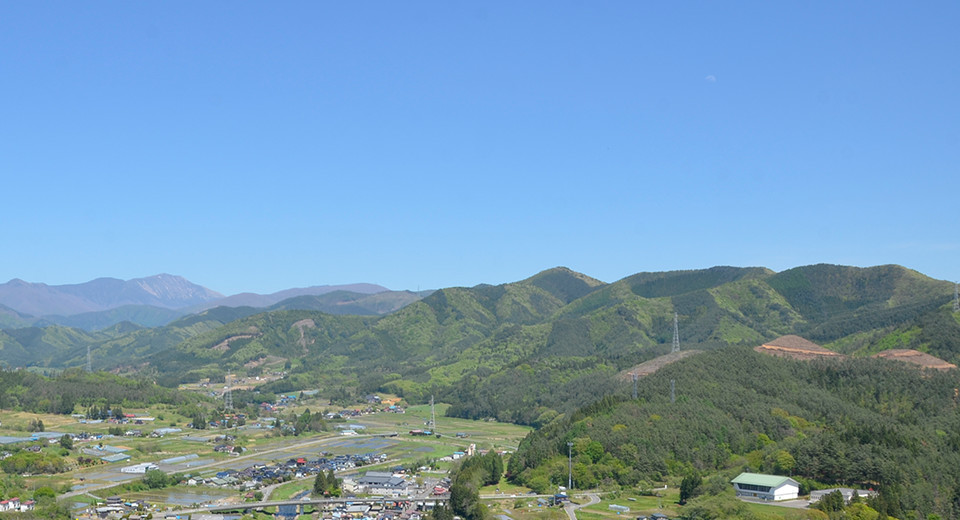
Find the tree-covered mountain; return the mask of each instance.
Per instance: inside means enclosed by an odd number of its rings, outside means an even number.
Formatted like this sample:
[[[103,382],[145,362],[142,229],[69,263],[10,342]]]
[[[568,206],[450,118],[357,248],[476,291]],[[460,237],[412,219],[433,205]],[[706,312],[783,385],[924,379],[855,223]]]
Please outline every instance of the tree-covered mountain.
[[[33,322],[32,326],[43,327],[53,324],[93,331],[104,329],[123,322],[134,323],[143,327],[159,327],[167,324],[184,315],[182,311],[148,305],[124,305],[119,307],[98,311],[75,314],[67,316],[55,315],[45,315]]]
[[[416,402],[434,395],[451,403],[450,413],[466,417],[492,417],[536,426],[616,389],[615,373],[669,351],[676,312],[682,348],[712,349],[732,345],[754,345],[785,334],[808,334],[832,348],[863,355],[875,353],[877,343],[892,348],[916,348],[953,362],[960,361],[960,323],[950,311],[951,286],[895,265],[867,269],[817,264],[776,274],[766,269],[720,267],[697,271],[638,274],[608,285],[560,267],[511,284],[442,289],[387,316],[362,318],[307,311],[278,311],[254,314],[186,340],[145,360],[167,382],[193,380],[229,371],[257,370],[266,363],[284,363],[291,376],[272,390],[279,391],[308,386],[362,393],[377,390],[392,391]]]
[[[286,300],[303,296],[319,296],[334,292],[342,291],[347,293],[363,295],[371,295],[386,292],[390,290],[380,285],[364,283],[354,283],[356,284],[325,285],[288,289],[267,294],[241,293],[225,297],[186,309],[189,312],[197,312],[217,306],[267,308]]]
[[[883,348],[915,348],[954,363],[960,362],[960,321],[951,311],[952,285],[897,266],[862,268],[816,264],[778,273],[761,268],[716,267],[711,269],[638,274],[607,284],[564,268],[555,268],[514,283],[440,289],[385,316],[339,315],[301,308],[325,308],[330,302],[323,297],[295,298],[268,312],[251,308],[218,308],[177,320],[163,327],[83,333],[64,328],[13,330],[0,335],[0,357],[13,365],[25,362],[63,366],[83,366],[88,344],[96,367],[155,371],[159,381],[171,384],[232,373],[255,373],[269,367],[285,367],[290,377],[268,389],[278,391],[312,386],[337,395],[384,390],[418,402],[434,395],[452,404],[450,413],[466,417],[496,417],[502,420],[539,425],[617,389],[616,373],[670,351],[676,313],[682,347],[708,350],[731,345],[753,346],[785,334],[798,334],[845,353],[867,356]],[[345,296],[332,306],[351,310],[387,293]]]
[[[685,358],[639,381],[637,399],[631,399],[625,387],[528,435],[509,462],[508,473],[514,481],[544,492],[567,481],[568,442],[572,444],[574,487],[591,488],[607,482],[628,485],[695,474],[716,475],[698,491],[709,494],[730,493],[729,480],[742,471],[789,475],[801,482],[804,490],[839,486],[881,489],[881,498],[872,505],[897,518],[926,518],[933,513],[956,519],[960,511],[960,409],[955,389],[960,387],[959,372],[925,372],[905,364],[869,358],[829,359],[807,362],[764,356],[744,347],[728,347]],[[670,382],[675,381],[675,401],[671,401]]]
[[[318,295],[303,295],[291,297],[269,306],[266,310],[315,310],[331,314],[375,316],[388,314],[420,299],[422,295],[409,291],[382,291],[368,294],[341,290],[337,290]]]

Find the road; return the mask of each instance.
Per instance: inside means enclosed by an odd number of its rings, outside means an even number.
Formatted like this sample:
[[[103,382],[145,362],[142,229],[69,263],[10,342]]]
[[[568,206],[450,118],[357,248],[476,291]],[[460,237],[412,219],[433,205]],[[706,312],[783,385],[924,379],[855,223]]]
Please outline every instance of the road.
[[[597,494],[591,493],[584,494],[589,498],[588,502],[584,504],[575,504],[569,501],[565,507],[565,510],[570,520],[577,520],[576,514],[576,510],[585,507],[596,504],[600,502],[600,498]]]

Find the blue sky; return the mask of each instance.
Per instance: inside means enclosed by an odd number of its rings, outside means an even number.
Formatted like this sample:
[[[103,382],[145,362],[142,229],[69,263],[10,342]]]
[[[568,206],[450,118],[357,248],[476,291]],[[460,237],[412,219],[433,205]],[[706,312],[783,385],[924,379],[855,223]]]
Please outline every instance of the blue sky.
[[[940,279],[960,279],[960,95],[958,2],[546,2],[42,2],[0,3],[0,170],[2,176],[0,282],[13,278],[53,284],[77,283],[105,275],[125,279],[167,272],[224,293],[265,292],[310,285],[367,282],[408,289],[510,282],[560,264],[609,282],[634,273],[726,265],[786,268],[822,262],[864,266],[898,263]]]

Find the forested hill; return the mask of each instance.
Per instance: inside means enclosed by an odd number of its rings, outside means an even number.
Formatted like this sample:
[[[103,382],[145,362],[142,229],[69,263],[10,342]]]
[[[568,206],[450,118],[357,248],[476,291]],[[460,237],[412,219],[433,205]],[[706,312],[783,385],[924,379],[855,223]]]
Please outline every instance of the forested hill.
[[[817,265],[776,273],[760,268],[719,267],[703,270],[639,274],[608,284],[560,267],[515,283],[444,289],[385,317],[334,316],[310,311],[281,311],[251,315],[194,336],[147,359],[148,364],[167,384],[230,372],[256,373],[272,366],[286,365],[291,377],[266,389],[276,392],[314,386],[339,396],[389,390],[415,402],[434,396],[452,404],[450,413],[467,417],[496,417],[502,420],[538,425],[606,394],[626,391],[614,374],[670,350],[674,313],[678,313],[681,348],[711,349],[731,345],[755,346],[783,334],[797,334],[853,356],[874,354],[878,348],[916,348],[953,362],[960,361],[960,321],[951,311],[952,285],[895,265],[869,268]]]
[[[927,518],[931,512],[948,519],[960,517],[960,410],[955,393],[960,384],[958,371],[923,373],[915,367],[868,358],[806,362],[772,358],[743,347],[727,347],[681,360],[638,382],[638,399],[613,395],[529,434],[510,461],[508,472],[514,481],[542,490],[567,480],[567,442],[573,442],[573,478],[576,488],[593,488],[607,479],[626,485],[698,473],[717,476],[700,489],[705,493],[729,493],[729,480],[742,471],[789,475],[800,481],[805,491],[823,485],[881,489],[882,497],[875,505],[896,518]],[[670,402],[670,380],[675,381],[676,401]]]
[[[796,334],[846,354],[863,357],[890,348],[915,348],[954,363],[960,362],[960,319],[950,311],[953,285],[898,266],[862,268],[815,264],[778,273],[762,268],[715,267],[711,269],[637,274],[609,284],[565,268],[554,268],[514,283],[442,289],[387,316],[342,316],[303,310],[214,309],[158,328],[122,328],[88,333],[64,327],[0,332],[0,358],[10,363],[43,353],[40,364],[82,366],[90,344],[94,367],[152,371],[157,381],[168,385],[231,373],[254,375],[269,370],[286,370],[290,376],[264,390],[281,391],[315,387],[332,396],[347,397],[375,391],[393,392],[415,402],[435,397],[452,404],[449,413],[473,418],[491,417],[538,426],[604,395],[627,391],[614,374],[669,351],[676,312],[682,349],[709,349],[733,345],[755,346],[785,334]]]

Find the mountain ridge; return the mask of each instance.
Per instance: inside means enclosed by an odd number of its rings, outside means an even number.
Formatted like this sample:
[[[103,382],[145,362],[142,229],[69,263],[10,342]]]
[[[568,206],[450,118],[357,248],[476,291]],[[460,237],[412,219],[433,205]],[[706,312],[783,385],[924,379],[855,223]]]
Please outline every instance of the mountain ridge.
[[[104,277],[77,284],[50,285],[40,282],[29,282],[15,278],[0,286],[0,329],[22,328],[55,324],[79,328],[90,331],[108,327],[124,321],[130,321],[145,327],[164,326],[180,317],[221,306],[267,308],[301,296],[319,296],[331,293],[350,292],[343,298],[355,304],[349,310],[362,314],[384,314],[418,298],[407,291],[392,291],[380,285],[365,283],[337,285],[324,285],[287,289],[268,294],[244,293],[226,296],[194,283],[182,277],[163,273],[156,275],[128,280]],[[335,313],[345,313],[348,308],[328,296],[326,310]],[[312,303],[313,307],[319,309],[319,303]]]
[[[360,391],[389,391],[416,401],[431,391],[453,403],[455,413],[471,417],[493,417],[532,424],[547,410],[561,412],[580,403],[619,372],[669,351],[676,312],[682,348],[713,349],[731,345],[755,346],[787,334],[800,334],[846,355],[867,356],[883,348],[923,349],[951,363],[960,360],[960,321],[949,313],[952,285],[903,268],[814,265],[794,268],[784,283],[768,269],[728,267],[634,275],[609,284],[563,268],[549,269],[519,281],[496,285],[443,288],[383,316],[334,316],[332,309],[349,309],[363,299],[390,296],[350,294],[327,308],[329,296],[297,298],[272,310],[220,307],[178,319],[165,327],[106,334],[95,339],[67,335],[64,330],[17,332],[2,339],[19,362],[79,366],[83,345],[68,343],[71,337],[92,345],[95,366],[153,366],[164,384],[197,380],[229,369],[243,372],[251,361],[270,359],[289,364],[292,386],[341,385]],[[30,361],[31,344],[70,347],[72,354],[54,357],[38,355]],[[227,338],[246,335],[255,328],[259,333],[216,349]],[[573,395],[563,386],[574,381],[579,388]],[[522,403],[539,403],[531,409]]]
[[[42,283],[33,283],[15,279],[0,285],[0,303],[21,313],[37,316],[50,315],[73,315],[82,313],[102,311],[126,305],[148,305],[169,309],[177,309],[224,297],[221,294],[191,282],[182,277],[168,274],[161,274],[148,277],[123,280],[112,278],[99,278],[79,284],[49,285]]]

